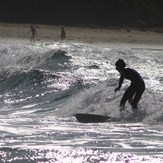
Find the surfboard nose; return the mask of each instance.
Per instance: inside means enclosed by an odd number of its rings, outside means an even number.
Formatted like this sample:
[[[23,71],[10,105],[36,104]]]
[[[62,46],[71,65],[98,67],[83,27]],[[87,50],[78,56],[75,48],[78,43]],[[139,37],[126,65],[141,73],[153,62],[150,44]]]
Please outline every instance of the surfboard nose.
[[[76,119],[80,122],[83,123],[92,123],[105,122],[109,119],[111,118],[108,116],[99,115],[91,114],[87,114],[77,113],[79,114],[75,114]]]

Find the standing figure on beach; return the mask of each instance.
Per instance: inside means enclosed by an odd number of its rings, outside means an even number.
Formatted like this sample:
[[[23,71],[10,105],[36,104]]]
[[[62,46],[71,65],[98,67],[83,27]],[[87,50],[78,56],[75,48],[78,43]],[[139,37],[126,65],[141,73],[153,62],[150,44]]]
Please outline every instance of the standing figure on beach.
[[[31,28],[29,32],[27,33],[31,33],[31,41],[30,39],[31,43],[35,43],[35,37],[37,36],[37,32],[35,28],[31,25]]]
[[[65,39],[66,35],[66,33],[63,27],[61,29],[61,41]]]
[[[121,59],[120,59],[115,63],[116,69],[120,74],[119,85],[115,90],[115,92],[119,90],[120,90],[122,84],[124,79],[127,79],[131,81],[131,83],[130,85],[125,92],[120,102],[120,111],[121,111],[125,108],[125,104],[127,100],[131,105],[133,109],[138,109],[137,106],[138,103],[141,98],[143,93],[145,89],[145,84],[142,78],[139,73],[135,70],[130,68],[126,68],[126,63]]]

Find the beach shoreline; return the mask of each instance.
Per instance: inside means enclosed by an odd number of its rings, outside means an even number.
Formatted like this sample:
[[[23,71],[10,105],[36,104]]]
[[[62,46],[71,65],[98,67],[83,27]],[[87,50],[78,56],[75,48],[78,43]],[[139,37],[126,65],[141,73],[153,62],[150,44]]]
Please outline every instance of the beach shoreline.
[[[65,26],[66,36],[66,37],[65,41],[80,42],[96,44],[99,43],[103,44],[105,46],[113,45],[114,44],[121,45],[128,44],[132,46],[133,45],[142,45],[142,44],[147,46],[150,47],[151,45],[156,46],[162,47],[163,43],[163,33],[153,29],[153,31],[150,29],[149,31],[145,30],[146,31],[142,30],[123,28],[99,28],[77,27],[73,27]],[[26,41],[30,41],[30,34],[28,33],[30,29],[30,24],[14,24],[0,23],[0,39],[3,40],[13,40],[18,39]],[[42,25],[35,24],[36,30],[37,28],[38,37],[36,38],[36,42],[55,42],[60,41],[60,37],[61,27],[63,26]]]

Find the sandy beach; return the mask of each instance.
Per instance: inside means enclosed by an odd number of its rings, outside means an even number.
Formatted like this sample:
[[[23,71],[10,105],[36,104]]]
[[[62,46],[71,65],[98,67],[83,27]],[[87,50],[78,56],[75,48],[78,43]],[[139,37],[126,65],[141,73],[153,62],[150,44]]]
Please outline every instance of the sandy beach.
[[[148,46],[152,45],[161,47],[163,44],[163,32],[159,32],[162,30],[160,29],[150,29],[149,31],[145,30],[142,31],[134,29],[125,28],[119,29],[121,28],[112,29],[114,28],[100,28],[72,27],[64,27],[66,32],[66,41],[77,41],[89,43],[93,43],[95,44],[100,42],[104,45],[118,44],[121,45],[126,44],[135,45],[135,44],[139,45],[144,44]],[[28,34],[28,33],[30,29],[30,24],[12,24],[0,23],[0,39],[3,40],[22,39],[20,40],[29,41],[30,39],[30,34]],[[36,39],[37,42],[55,41],[59,41],[60,39],[61,26],[38,25],[33,25],[36,27],[38,35]]]

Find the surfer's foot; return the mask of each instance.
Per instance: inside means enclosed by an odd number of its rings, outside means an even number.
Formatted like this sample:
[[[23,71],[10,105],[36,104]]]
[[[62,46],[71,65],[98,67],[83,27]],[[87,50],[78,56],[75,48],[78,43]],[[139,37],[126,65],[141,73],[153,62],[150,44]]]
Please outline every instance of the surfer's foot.
[[[120,105],[120,109],[118,110],[123,111],[125,109],[125,105]]]

